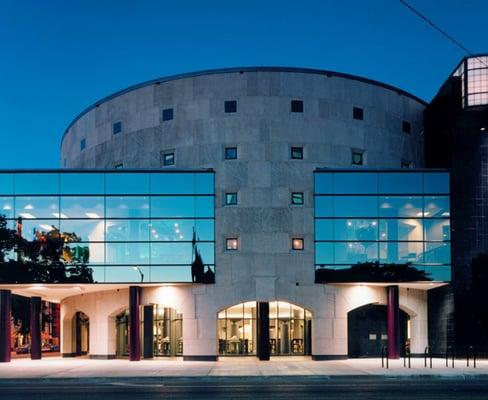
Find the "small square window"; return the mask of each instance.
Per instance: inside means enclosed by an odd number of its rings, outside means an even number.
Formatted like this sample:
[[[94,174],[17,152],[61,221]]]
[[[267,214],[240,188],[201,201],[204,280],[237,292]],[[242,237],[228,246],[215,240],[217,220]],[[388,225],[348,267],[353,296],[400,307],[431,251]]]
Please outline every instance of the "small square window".
[[[112,128],[113,134],[117,134],[121,132],[122,130],[122,122],[120,121],[113,123],[113,130]]]
[[[237,159],[237,147],[226,147],[225,150],[225,159],[228,160]]]
[[[230,101],[225,101],[224,104],[224,109],[225,113],[233,113],[237,112],[237,102],[236,100],[232,100]]]
[[[303,113],[303,101],[301,100],[292,100],[291,103],[291,112],[294,113]]]
[[[80,150],[83,151],[86,147],[86,139],[81,139],[80,144]]]
[[[170,166],[175,164],[175,154],[173,153],[165,153],[163,156],[163,166]]]
[[[303,205],[304,203],[304,196],[303,192],[293,192],[292,195],[291,199],[291,203],[295,205]]]
[[[357,107],[353,107],[353,118],[359,120],[363,120],[364,114],[364,112],[362,108]]]
[[[233,192],[235,193],[226,193],[225,200],[225,204],[228,205],[237,205],[238,200],[237,193]]]
[[[226,250],[238,250],[238,239],[236,238],[227,238],[226,241]]]
[[[304,239],[302,238],[293,238],[292,241],[292,249],[295,250],[303,250],[304,248]]]
[[[303,147],[291,147],[291,159],[303,159]]]
[[[402,159],[401,164],[401,168],[403,169],[407,169],[412,168],[412,164],[413,165],[411,161],[405,160]]]
[[[402,132],[410,134],[411,132],[411,123],[407,121],[402,121]]]
[[[355,165],[363,165],[364,163],[364,154],[362,151],[356,150],[352,150],[352,164]]]
[[[162,121],[166,121],[173,120],[174,116],[173,108],[162,109]]]
[[[123,169],[123,163],[118,163],[113,167],[116,169]]]

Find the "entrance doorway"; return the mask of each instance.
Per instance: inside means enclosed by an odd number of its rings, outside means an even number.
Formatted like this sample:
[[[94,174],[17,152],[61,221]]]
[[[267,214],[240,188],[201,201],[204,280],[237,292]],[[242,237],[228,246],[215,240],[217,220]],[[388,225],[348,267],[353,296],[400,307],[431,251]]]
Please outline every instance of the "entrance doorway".
[[[388,345],[387,326],[387,306],[369,304],[348,312],[348,357],[352,358],[369,357],[377,357],[381,356],[381,349]],[[408,330],[409,320],[408,314],[400,309],[400,348],[403,355],[404,350],[404,346],[409,336]]]
[[[269,347],[271,355],[311,355],[311,312],[301,307],[285,302],[275,301],[269,303]],[[257,309],[257,302],[252,301],[239,304],[225,309],[218,313],[218,341],[219,355],[236,356],[257,355],[257,343],[259,342],[257,324],[260,315]]]
[[[73,343],[74,355],[77,356],[85,355],[89,353],[89,317],[82,312],[76,312],[73,321],[73,327],[72,331],[74,332],[73,339]]]

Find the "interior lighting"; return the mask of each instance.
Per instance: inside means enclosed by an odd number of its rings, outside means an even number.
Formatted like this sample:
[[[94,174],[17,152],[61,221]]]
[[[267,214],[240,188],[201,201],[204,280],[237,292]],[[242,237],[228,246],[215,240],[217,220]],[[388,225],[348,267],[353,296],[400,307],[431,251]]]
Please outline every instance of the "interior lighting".
[[[56,218],[59,218],[66,219],[69,217],[66,214],[62,213],[55,212],[51,214]]]
[[[22,218],[29,219],[33,219],[36,217],[30,213],[21,213],[19,214]]]
[[[34,208],[32,204],[27,204],[24,208],[24,209],[29,210],[35,209]]]

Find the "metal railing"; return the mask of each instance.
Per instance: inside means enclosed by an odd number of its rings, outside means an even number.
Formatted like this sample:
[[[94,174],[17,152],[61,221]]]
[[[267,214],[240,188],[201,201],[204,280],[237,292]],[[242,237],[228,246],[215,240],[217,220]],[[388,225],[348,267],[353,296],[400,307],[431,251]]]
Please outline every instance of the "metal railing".
[[[387,370],[389,367],[389,363],[387,347],[385,346],[383,346],[381,350],[381,358],[382,368],[385,368],[385,357],[386,359],[386,366]]]
[[[452,368],[454,368],[455,350],[456,349],[452,346],[448,346],[446,350],[445,359],[446,367],[448,367],[449,355],[451,355],[452,361]]]
[[[431,359],[430,360],[430,367],[432,370],[432,354],[429,347],[427,346],[426,345],[424,352],[424,368],[427,368],[427,358]]]
[[[411,354],[410,347],[409,345],[405,345],[404,356],[404,360],[403,365],[405,369],[407,362],[407,358],[408,360],[408,368],[411,368]]]
[[[476,368],[476,361],[477,355],[474,346],[468,346],[466,356],[467,363],[467,367],[469,367],[470,358],[472,357],[473,359],[473,367]]]

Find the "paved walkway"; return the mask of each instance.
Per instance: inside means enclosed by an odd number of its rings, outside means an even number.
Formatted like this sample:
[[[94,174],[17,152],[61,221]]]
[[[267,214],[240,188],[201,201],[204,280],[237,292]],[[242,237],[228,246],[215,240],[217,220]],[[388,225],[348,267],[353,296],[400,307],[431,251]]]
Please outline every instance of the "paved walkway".
[[[0,363],[0,379],[22,379],[93,378],[105,378],[128,377],[140,378],[199,377],[203,378],[220,377],[282,377],[287,376],[317,378],[321,376],[330,378],[351,376],[364,377],[413,377],[426,376],[480,378],[488,378],[488,360],[477,361],[477,369],[466,367],[466,360],[455,360],[455,368],[446,368],[444,359],[433,359],[433,369],[425,368],[423,359],[412,359],[411,369],[403,368],[403,360],[390,360],[390,369],[381,369],[381,359],[357,359],[334,361],[312,361],[306,358],[274,358],[268,362],[261,362],[254,358],[228,358],[215,362],[193,362],[177,360],[159,359],[130,362],[126,360],[93,360],[85,358],[64,358],[52,357],[41,360],[15,359],[10,363]]]

